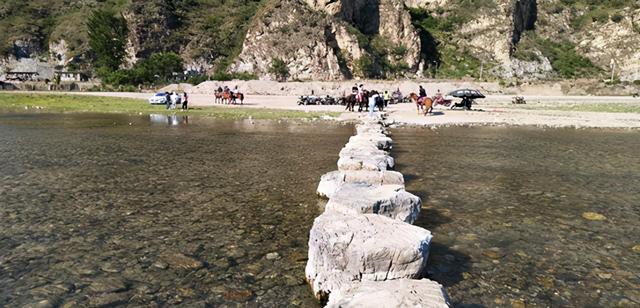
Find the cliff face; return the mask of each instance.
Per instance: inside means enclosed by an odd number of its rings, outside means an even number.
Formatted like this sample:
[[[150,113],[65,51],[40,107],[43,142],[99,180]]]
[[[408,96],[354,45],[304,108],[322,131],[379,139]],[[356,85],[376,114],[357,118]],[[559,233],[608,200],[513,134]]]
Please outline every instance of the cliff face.
[[[415,71],[419,65],[420,43],[417,32],[412,26],[410,17],[400,0],[382,0],[376,1],[354,0],[329,1],[325,0],[311,0],[301,1],[288,0],[284,1],[274,1],[265,9],[265,13],[256,18],[247,34],[240,56],[232,67],[233,71],[254,73],[269,79],[268,68],[274,58],[282,59],[287,65],[293,79],[341,79],[360,75],[380,73],[376,71],[375,63],[361,63],[359,59],[377,57],[379,67],[401,65],[408,72]],[[362,35],[366,38],[374,38],[375,42],[363,42]],[[394,54],[392,49],[400,52]],[[291,40],[297,43],[292,45]]]
[[[614,67],[615,78],[630,81],[640,79],[640,5],[638,1],[601,1],[574,0],[569,4],[562,0],[272,0],[226,2],[181,0],[118,1],[117,7],[110,1],[88,0],[35,0],[23,2],[0,2],[0,25],[5,31],[0,32],[0,75],[6,71],[38,71],[41,76],[51,76],[54,69],[92,69],[86,22],[92,11],[108,6],[125,16],[129,31],[126,68],[156,52],[174,52],[182,56],[188,68],[213,73],[214,68],[237,72],[251,72],[264,79],[272,79],[269,69],[274,58],[286,62],[292,79],[322,79],[331,80],[358,77],[377,78],[408,77],[424,75],[448,78],[479,77],[481,70],[484,77],[531,79],[560,78],[606,78]]]
[[[437,19],[446,19],[448,14],[453,14],[467,10],[473,10],[473,14],[469,14],[456,26],[454,31],[448,33],[447,42],[458,49],[467,50],[474,57],[491,67],[491,73],[499,77],[508,78],[514,77],[535,79],[564,77],[557,72],[571,61],[583,63],[582,58],[591,61],[594,66],[591,73],[578,72],[573,77],[602,78],[610,68],[612,62],[616,64],[616,78],[629,81],[640,79],[637,72],[640,65],[637,46],[640,42],[640,3],[631,1],[616,4],[605,2],[594,4],[578,0],[571,6],[560,0],[512,0],[478,1],[486,4],[471,8],[461,7],[464,2],[453,0],[406,0],[404,5],[429,11]],[[547,48],[550,43],[555,44],[553,49]],[[600,69],[602,76],[594,72]],[[446,12],[441,15],[435,12]]]
[[[235,72],[249,72],[261,76],[270,76],[269,69],[274,59],[279,59],[285,62],[292,78],[305,79],[322,79],[331,80],[341,78],[345,75],[339,62],[337,51],[336,30],[330,18],[313,10],[300,1],[294,0],[286,0],[271,3],[255,18],[246,36],[241,54],[231,68]]]

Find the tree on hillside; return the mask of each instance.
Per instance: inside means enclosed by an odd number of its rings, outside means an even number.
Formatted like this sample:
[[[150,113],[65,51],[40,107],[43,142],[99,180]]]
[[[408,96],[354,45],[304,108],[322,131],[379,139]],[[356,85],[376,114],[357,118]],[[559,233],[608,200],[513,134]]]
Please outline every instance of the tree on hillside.
[[[169,81],[174,78],[173,74],[176,73],[180,74],[184,71],[183,60],[179,55],[170,52],[168,53],[157,53],[153,54],[147,59],[145,59],[137,63],[134,68],[142,78],[142,82],[163,81]]]
[[[286,64],[282,59],[278,58],[273,58],[272,61],[271,66],[269,69],[269,73],[274,74],[277,80],[280,81],[286,81],[286,80],[290,75],[289,70]]]
[[[121,14],[117,15],[110,11],[106,10],[97,10],[92,13],[87,22],[89,38],[89,44],[93,53],[94,59],[94,64],[98,69],[98,71],[109,73],[117,70],[122,63],[126,52],[125,48],[128,31],[125,19]]]

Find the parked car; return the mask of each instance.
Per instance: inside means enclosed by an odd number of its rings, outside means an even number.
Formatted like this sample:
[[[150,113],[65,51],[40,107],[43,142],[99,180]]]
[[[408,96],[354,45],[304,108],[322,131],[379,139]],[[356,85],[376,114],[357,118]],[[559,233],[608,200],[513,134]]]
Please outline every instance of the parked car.
[[[152,104],[166,104],[166,94],[164,93],[156,93],[156,94],[148,99],[149,103]]]

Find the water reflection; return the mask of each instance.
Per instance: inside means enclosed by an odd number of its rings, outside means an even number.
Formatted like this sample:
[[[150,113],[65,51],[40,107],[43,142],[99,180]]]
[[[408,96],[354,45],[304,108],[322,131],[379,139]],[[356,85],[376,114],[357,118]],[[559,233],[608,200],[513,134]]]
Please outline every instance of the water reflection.
[[[180,115],[172,114],[174,115],[158,114],[150,114],[149,119],[150,123],[155,124],[159,124],[172,126],[185,125],[189,125],[189,116],[185,115]]]

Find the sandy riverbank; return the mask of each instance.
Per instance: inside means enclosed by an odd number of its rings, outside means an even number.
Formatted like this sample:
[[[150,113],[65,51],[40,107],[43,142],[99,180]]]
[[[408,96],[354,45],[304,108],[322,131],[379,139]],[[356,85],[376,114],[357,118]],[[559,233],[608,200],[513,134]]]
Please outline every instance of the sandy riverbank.
[[[486,99],[478,101],[474,107],[475,111],[452,110],[439,106],[435,108],[434,115],[424,116],[417,114],[414,104],[404,104],[392,105],[386,110],[396,122],[405,124],[418,125],[527,125],[559,127],[600,127],[623,128],[640,128],[640,98],[635,98],[628,96],[564,96],[558,95],[540,96],[524,96],[528,103],[524,105],[515,105],[511,104],[512,95],[489,95]],[[245,105],[215,105],[212,95],[195,93],[190,96],[191,106],[223,106],[229,108],[262,108],[305,111],[319,111],[344,112],[344,106],[318,106],[314,105],[302,106],[296,104],[297,96],[251,95],[246,95]],[[112,92],[74,92],[65,94],[129,98],[146,100],[151,94],[147,93]],[[339,119],[349,120],[356,118],[356,113],[343,113]],[[42,92],[48,94],[52,92]]]

